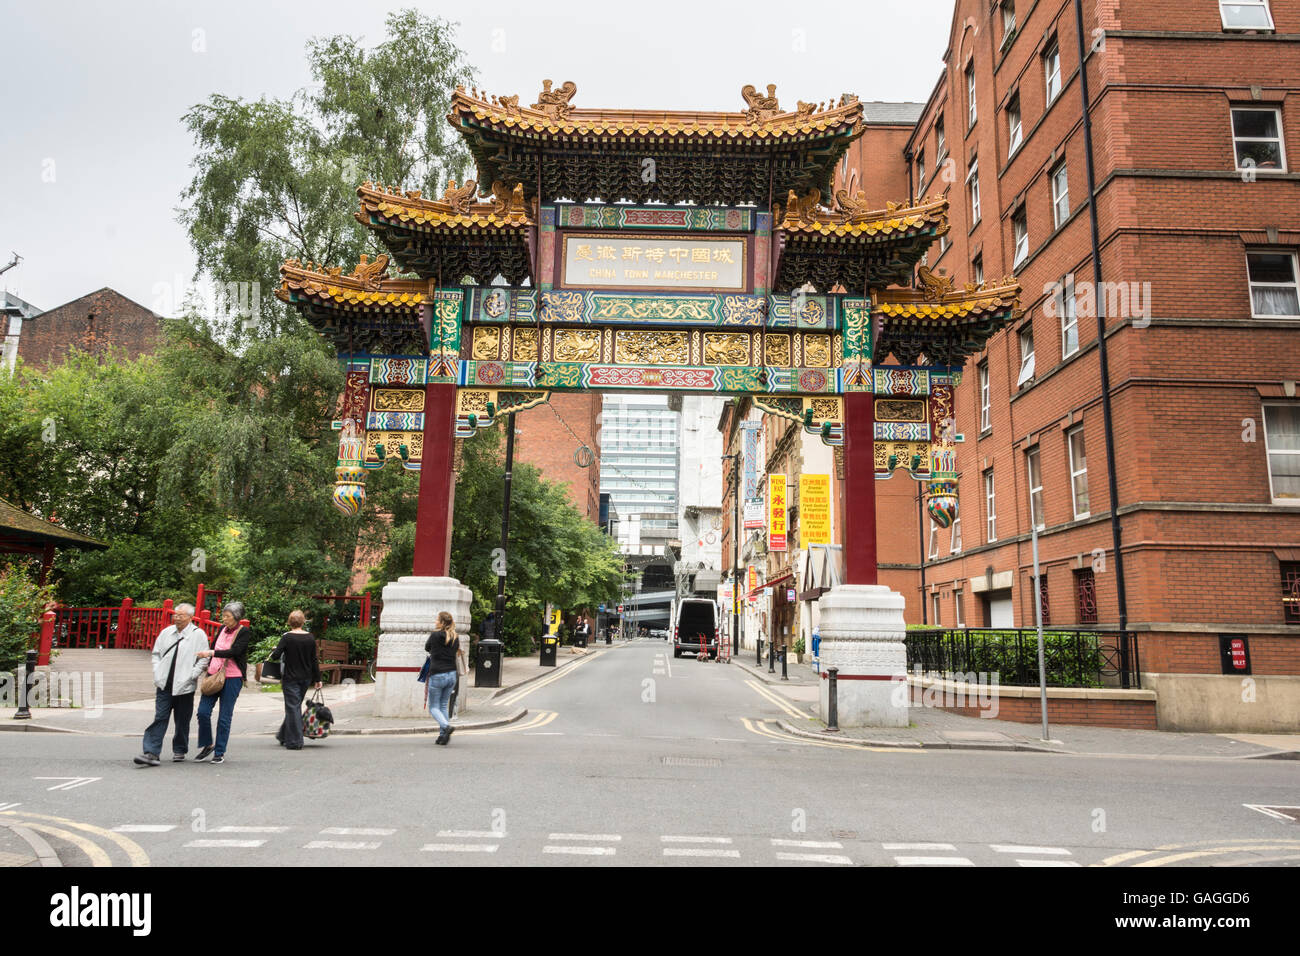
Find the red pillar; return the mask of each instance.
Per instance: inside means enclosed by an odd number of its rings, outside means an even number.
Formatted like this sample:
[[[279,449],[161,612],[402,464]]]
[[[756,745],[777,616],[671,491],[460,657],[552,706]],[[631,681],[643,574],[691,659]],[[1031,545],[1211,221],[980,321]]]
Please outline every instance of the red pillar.
[[[199,582],[197,589],[195,608],[196,614],[204,608],[206,596],[206,590],[204,582]]]
[[[845,523],[844,527],[845,545],[846,585],[874,585],[878,583],[874,449],[874,393],[844,393]]]
[[[38,657],[37,666],[49,666],[50,660],[54,627],[56,616],[53,611],[46,611],[41,618],[41,628],[39,634]]]
[[[52,565],[55,554],[55,545],[51,542],[46,542],[43,550],[41,566],[38,579],[38,586],[43,586],[46,584]]]
[[[456,385],[439,383],[426,385],[425,423],[420,476],[413,574],[417,576],[436,577],[449,576],[455,478],[453,468]]]
[[[115,635],[114,647],[118,649],[131,648],[131,612],[133,605],[133,600],[128,597],[123,599],[119,611],[117,627]]]

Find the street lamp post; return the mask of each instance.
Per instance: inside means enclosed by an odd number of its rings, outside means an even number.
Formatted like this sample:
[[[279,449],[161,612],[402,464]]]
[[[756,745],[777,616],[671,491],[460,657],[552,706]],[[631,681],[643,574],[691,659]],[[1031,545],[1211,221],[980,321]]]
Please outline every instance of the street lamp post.
[[[507,417],[507,442],[504,481],[504,498],[502,516],[501,552],[498,579],[498,587],[495,606],[495,631],[497,639],[504,639],[504,631],[505,589],[508,563],[509,537],[509,523],[515,431],[515,413],[511,412]]]
[[[732,476],[734,511],[732,534],[733,542],[732,581],[732,655],[739,655],[739,602],[738,598],[739,578],[738,566],[740,523],[740,493],[739,480],[740,452],[720,456],[733,462]]]

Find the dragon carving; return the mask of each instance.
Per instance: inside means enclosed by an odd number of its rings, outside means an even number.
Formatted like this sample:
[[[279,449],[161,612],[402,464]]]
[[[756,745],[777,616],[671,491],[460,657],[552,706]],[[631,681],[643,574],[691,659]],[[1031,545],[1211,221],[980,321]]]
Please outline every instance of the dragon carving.
[[[781,112],[777,97],[775,84],[767,84],[767,96],[760,95],[752,84],[747,84],[742,88],[741,93],[749,107],[745,115],[750,122],[760,122]]]
[[[440,200],[449,206],[454,214],[463,214],[468,212],[468,208],[477,191],[477,183],[473,180],[466,181],[464,185],[458,188],[454,180],[450,180]]]
[[[512,186],[502,180],[495,180],[492,184],[492,194],[494,206],[493,213],[499,216],[526,215],[526,210],[522,183],[517,183]]]
[[[538,97],[538,102],[532,104],[532,109],[540,111],[557,120],[563,120],[567,118],[573,108],[569,102],[576,93],[576,84],[571,81],[567,81],[556,90],[552,91],[552,83],[551,79],[544,79],[543,88]]]
[[[939,301],[944,295],[953,292],[953,280],[949,277],[936,274],[926,266],[920,266],[917,273],[925,298],[932,301]]]
[[[358,263],[351,275],[352,278],[359,279],[364,289],[373,291],[380,289],[380,281],[386,272],[390,257],[386,254],[380,255],[371,263],[366,254],[362,254]]]

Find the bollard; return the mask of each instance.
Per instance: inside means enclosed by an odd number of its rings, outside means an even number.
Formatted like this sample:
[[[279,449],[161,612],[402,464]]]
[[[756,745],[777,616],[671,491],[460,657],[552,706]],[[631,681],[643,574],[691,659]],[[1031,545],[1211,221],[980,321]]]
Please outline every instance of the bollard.
[[[781,652],[782,673],[781,680],[788,680],[787,667],[787,663],[788,649],[783,645]]]
[[[762,640],[761,636],[755,636],[756,650],[756,667],[761,667],[762,659]]]
[[[775,643],[769,640],[768,645],[768,653],[769,673],[775,673]]]
[[[31,719],[30,704],[30,686],[35,682],[38,654],[36,650],[27,650],[25,660],[25,669],[22,682],[19,687],[19,707],[14,715],[14,719]]]
[[[837,706],[837,667],[830,667],[827,672],[828,678],[828,699],[827,732],[839,732]]]

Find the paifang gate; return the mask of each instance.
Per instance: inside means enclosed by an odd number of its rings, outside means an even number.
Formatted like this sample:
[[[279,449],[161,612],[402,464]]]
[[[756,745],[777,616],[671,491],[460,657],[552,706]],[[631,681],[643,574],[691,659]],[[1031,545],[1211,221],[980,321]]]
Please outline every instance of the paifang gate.
[[[745,111],[683,112],[576,109],[574,84],[546,82],[534,105],[457,88],[448,121],[463,135],[477,165],[477,179],[449,185],[440,198],[368,182],[359,187],[359,218],[389,251],[351,270],[286,261],[278,293],[337,347],[346,371],[334,502],[354,514],[364,500],[365,473],[392,459],[421,472],[414,574],[386,587],[379,653],[378,712],[388,715],[421,712],[415,672],[435,613],[449,609],[467,631],[470,593],[449,575],[454,445],[507,413],[544,403],[555,390],[683,391],[747,395],[763,410],[795,420],[844,455],[847,583],[821,598],[822,661],[840,669],[840,724],[897,724],[907,713],[889,702],[892,681],[904,673],[902,597],[876,584],[874,480],[901,468],[925,483],[930,514],[944,528],[957,516],[953,388],[966,358],[1018,312],[1019,284],[1012,278],[962,289],[917,263],[948,229],[945,197],[896,203],[831,186],[835,164],[866,127],[857,97],[783,110],[770,86],[766,96],[744,86]],[[410,278],[388,278],[390,264]]]

